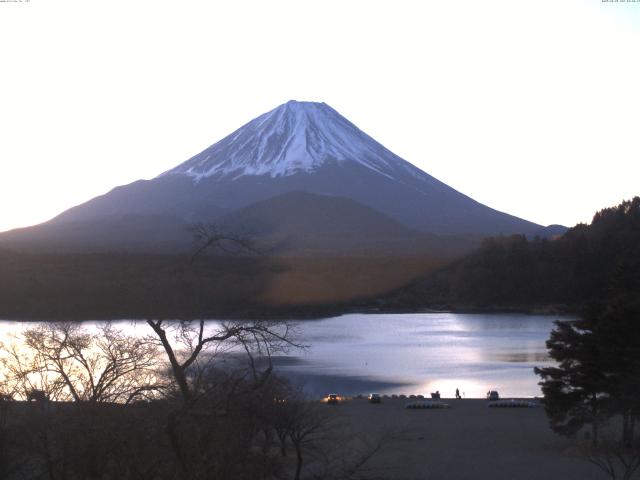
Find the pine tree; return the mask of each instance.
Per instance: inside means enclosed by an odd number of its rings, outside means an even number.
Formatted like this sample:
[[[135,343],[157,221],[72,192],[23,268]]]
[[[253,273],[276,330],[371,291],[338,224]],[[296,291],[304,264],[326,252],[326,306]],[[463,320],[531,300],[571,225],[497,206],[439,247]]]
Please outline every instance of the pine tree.
[[[544,396],[544,405],[552,429],[561,435],[572,436],[587,425],[591,425],[593,442],[597,445],[598,433],[598,425],[606,419],[609,411],[607,407],[610,399],[606,388],[607,384],[606,376],[601,368],[602,354],[598,340],[591,329],[589,323],[583,320],[575,321],[558,321],[547,343],[550,356],[559,363],[557,367],[536,368],[535,372],[542,377],[541,385]]]
[[[591,305],[580,320],[557,323],[547,343],[550,356],[559,363],[557,367],[535,368],[536,373],[542,377],[541,387],[545,396],[545,407],[553,430],[564,435],[573,435],[587,424],[591,424],[593,431],[593,442],[597,444],[597,428],[599,423],[612,416],[620,416],[622,420],[622,443],[629,447],[633,444],[636,419],[640,416],[640,256],[637,248],[628,250],[618,261],[604,300]],[[638,201],[631,203],[632,209],[624,209],[626,215],[634,214],[638,207]]]

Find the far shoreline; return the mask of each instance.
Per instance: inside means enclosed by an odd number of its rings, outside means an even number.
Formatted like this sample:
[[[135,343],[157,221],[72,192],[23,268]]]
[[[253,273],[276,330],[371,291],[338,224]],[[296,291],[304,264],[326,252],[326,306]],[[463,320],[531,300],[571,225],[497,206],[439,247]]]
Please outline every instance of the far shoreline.
[[[489,307],[463,306],[447,308],[367,308],[307,307],[297,308],[265,309],[259,313],[260,307],[244,311],[228,312],[223,311],[206,313],[202,316],[186,315],[181,315],[176,312],[160,314],[140,315],[139,312],[130,314],[125,313],[108,315],[100,314],[65,315],[55,314],[48,316],[4,313],[0,313],[0,321],[23,322],[52,322],[69,321],[76,322],[99,321],[145,321],[149,319],[158,319],[188,321],[195,321],[203,319],[207,321],[222,320],[236,321],[245,320],[288,321],[307,321],[318,320],[352,314],[360,314],[364,315],[407,314],[514,314],[544,316],[578,316],[584,307],[573,305],[537,305],[535,306],[493,306]]]

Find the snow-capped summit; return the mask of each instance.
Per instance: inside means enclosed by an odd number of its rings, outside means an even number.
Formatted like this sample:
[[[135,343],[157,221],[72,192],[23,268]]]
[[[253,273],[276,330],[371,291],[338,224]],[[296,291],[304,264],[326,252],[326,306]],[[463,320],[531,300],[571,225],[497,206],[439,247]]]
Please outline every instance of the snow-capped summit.
[[[188,226],[196,222],[216,222],[237,230],[259,231],[264,237],[277,238],[289,247],[302,245],[331,254],[339,253],[341,244],[364,249],[374,244],[379,251],[387,251],[392,247],[403,254],[415,254],[415,235],[452,235],[467,239],[477,239],[487,235],[521,233],[532,235],[546,235],[540,226],[488,207],[457,191],[394,154],[324,103],[290,101],[253,120],[185,162],[151,180],[141,180],[120,187],[66,211],[46,224],[0,235],[0,245],[45,245],[63,249],[79,245],[89,248],[147,248],[169,249],[177,245],[188,246],[192,244]],[[428,244],[425,236],[417,244]]]
[[[236,178],[246,175],[267,175],[271,177],[282,177],[304,172],[309,173],[328,163],[356,162],[367,168],[391,178],[399,168],[416,174],[417,169],[394,154],[359,129],[327,104],[312,102],[302,102],[292,100],[258,117],[187,161],[162,175],[183,174],[199,180],[205,177],[227,177]]]

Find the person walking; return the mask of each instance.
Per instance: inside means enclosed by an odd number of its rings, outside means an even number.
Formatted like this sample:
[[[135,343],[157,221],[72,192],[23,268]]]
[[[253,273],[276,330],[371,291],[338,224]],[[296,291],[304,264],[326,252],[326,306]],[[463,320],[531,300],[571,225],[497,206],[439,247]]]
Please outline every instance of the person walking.
[[[461,398],[459,390],[460,389],[456,388],[456,394],[455,392],[456,398],[457,399],[461,399],[462,397]]]

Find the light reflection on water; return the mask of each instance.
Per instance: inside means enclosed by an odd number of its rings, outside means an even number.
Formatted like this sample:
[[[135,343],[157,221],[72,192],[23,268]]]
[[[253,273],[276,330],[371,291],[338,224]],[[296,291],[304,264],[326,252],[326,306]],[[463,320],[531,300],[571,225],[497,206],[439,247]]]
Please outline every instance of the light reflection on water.
[[[305,352],[291,352],[289,360],[275,363],[280,371],[294,376],[313,388],[329,388],[330,383],[321,379],[341,379],[339,384],[346,394],[366,393],[366,389],[374,389],[382,393],[428,394],[437,390],[445,397],[453,397],[457,387],[467,397],[483,397],[488,389],[498,389],[502,396],[525,397],[541,395],[532,367],[549,365],[545,344],[554,321],[560,317],[516,314],[467,314],[433,313],[429,314],[354,314],[299,323],[301,341],[310,346]],[[16,333],[30,324],[0,320],[0,341],[7,341],[7,334]],[[121,321],[116,324],[131,334],[144,335],[151,332],[144,322]],[[95,322],[84,322],[88,328],[95,326]]]
[[[303,323],[301,327],[305,339],[312,347],[302,356],[310,365],[320,366],[323,373],[330,375],[345,375],[378,381],[377,390],[383,393],[428,394],[437,390],[445,397],[454,397],[456,387],[468,397],[483,397],[489,389],[498,389],[502,396],[525,397],[541,395],[533,367],[549,365],[545,343],[557,317],[534,315],[508,314],[355,314]],[[284,370],[303,374],[308,365],[300,364],[283,367]]]

